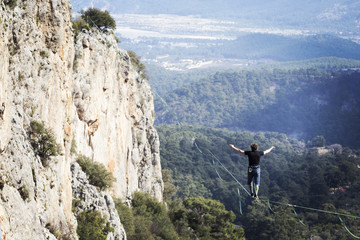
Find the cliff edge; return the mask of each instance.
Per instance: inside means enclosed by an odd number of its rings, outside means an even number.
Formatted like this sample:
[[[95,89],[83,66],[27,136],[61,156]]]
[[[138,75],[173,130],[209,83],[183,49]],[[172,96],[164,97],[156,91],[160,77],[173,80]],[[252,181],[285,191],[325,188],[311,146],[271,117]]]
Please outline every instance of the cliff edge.
[[[72,207],[74,195],[79,195],[86,187],[74,187],[74,178],[80,174],[78,169],[74,174],[74,163],[79,155],[87,156],[96,162],[103,163],[116,179],[114,186],[105,193],[97,191],[108,208],[99,208],[115,228],[121,228],[120,218],[114,215],[111,196],[124,200],[129,199],[134,191],[147,192],[161,200],[163,187],[161,171],[158,134],[153,126],[154,120],[153,96],[149,84],[131,63],[130,58],[126,51],[119,49],[112,33],[104,33],[96,30],[81,32],[75,38],[71,23],[71,8],[67,0],[29,0],[25,1],[7,0],[0,3],[0,174],[0,224],[2,237],[8,239],[54,239],[59,238],[56,232],[61,232],[63,238],[77,239],[76,232],[77,222]],[[45,128],[52,132],[59,150],[59,155],[49,157],[45,165],[44,158],[35,150],[30,136],[31,124],[35,121],[44,124]],[[123,229],[117,229],[111,238],[126,238]],[[82,206],[86,211],[86,198]]]

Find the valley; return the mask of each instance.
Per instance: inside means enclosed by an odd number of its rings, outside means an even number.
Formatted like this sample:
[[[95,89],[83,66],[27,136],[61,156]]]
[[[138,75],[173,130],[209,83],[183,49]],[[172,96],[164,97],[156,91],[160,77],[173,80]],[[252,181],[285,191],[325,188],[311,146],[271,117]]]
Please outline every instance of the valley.
[[[115,34],[120,40],[119,46],[123,49],[134,51],[139,56],[138,63],[144,63],[144,71],[153,89],[156,120],[154,124],[159,134],[161,163],[164,185],[164,201],[170,206],[169,213],[178,233],[186,239],[195,239],[183,229],[192,229],[179,213],[182,200],[203,197],[219,201],[236,215],[234,222],[247,239],[349,239],[349,235],[335,216],[323,214],[324,210],[344,212],[360,216],[358,205],[360,184],[359,172],[359,120],[360,18],[358,1],[281,1],[210,0],[206,4],[197,0],[176,2],[137,0],[131,1],[93,0],[89,6],[99,6],[110,11],[116,22]],[[262,150],[275,145],[275,150],[261,161],[262,181],[259,202],[254,202],[242,192],[224,168],[219,165],[220,160],[241,183],[246,184],[247,159],[229,148],[230,143],[247,150],[252,142],[257,142]],[[301,210],[294,216],[295,208],[289,208],[286,202],[318,209],[318,213]],[[357,236],[360,231],[358,221],[347,220],[347,224]],[[215,227],[225,225],[216,222]],[[211,236],[198,239],[213,239]]]

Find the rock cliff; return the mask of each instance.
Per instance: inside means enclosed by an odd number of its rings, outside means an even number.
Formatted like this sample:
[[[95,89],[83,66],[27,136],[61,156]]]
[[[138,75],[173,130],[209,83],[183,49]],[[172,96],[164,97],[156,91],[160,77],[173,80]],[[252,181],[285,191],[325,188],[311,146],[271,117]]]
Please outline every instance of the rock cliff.
[[[102,206],[97,206],[116,229],[114,234],[107,239],[126,238],[119,219],[114,210],[111,196],[125,200],[131,197],[132,192],[141,191],[149,193],[161,200],[163,185],[161,172],[158,134],[153,126],[154,118],[153,96],[148,82],[132,65],[126,51],[119,49],[112,33],[101,33],[95,30],[81,33],[74,37],[71,22],[71,8],[67,0],[29,0],[25,1],[7,0],[0,3],[0,174],[0,224],[2,237],[8,239],[77,239],[76,232],[77,221],[71,207],[74,195],[83,194],[84,187],[79,188],[74,179],[88,186],[84,181],[74,164],[79,153],[99,162],[103,163],[116,179],[114,186],[105,193],[98,191],[94,196],[100,196],[98,202]],[[33,120],[44,123],[46,128],[53,133],[61,154],[50,158],[46,165],[35,151],[29,137],[30,125]],[[84,203],[80,205],[85,209],[90,204]]]

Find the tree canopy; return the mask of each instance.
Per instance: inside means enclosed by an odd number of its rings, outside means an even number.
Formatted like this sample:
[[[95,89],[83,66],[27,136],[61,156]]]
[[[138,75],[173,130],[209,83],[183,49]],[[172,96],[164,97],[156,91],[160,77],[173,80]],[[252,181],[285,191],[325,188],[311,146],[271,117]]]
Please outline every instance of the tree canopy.
[[[94,25],[100,28],[104,28],[115,29],[116,27],[116,23],[114,19],[107,10],[103,11],[96,8],[89,8],[88,10],[84,11],[81,12],[81,18],[85,20],[90,26],[94,26]]]
[[[360,175],[357,167],[359,150],[338,146],[327,146],[316,147],[308,145],[303,141],[290,138],[284,134],[272,132],[236,132],[211,128],[183,125],[163,125],[157,126],[161,143],[160,149],[162,166],[170,171],[173,178],[172,182],[178,190],[172,199],[178,198],[195,200],[184,200],[184,205],[194,209],[195,214],[210,208],[200,196],[217,200],[224,204],[226,210],[230,210],[236,214],[235,223],[245,229],[246,239],[309,239],[310,235],[319,236],[325,239],[346,239],[347,233],[337,218],[320,212],[308,212],[301,209],[296,209],[299,219],[294,215],[293,210],[285,204],[290,203],[320,209],[325,209],[331,206],[337,211],[345,211],[360,216],[360,210],[357,206],[357,201],[360,197]],[[231,149],[228,144],[232,143],[242,149],[249,149],[252,142],[257,142],[260,150],[267,149],[274,144],[275,149],[261,159],[261,184],[259,194],[264,201],[257,203],[251,202],[244,191],[214,158],[212,154],[216,156],[221,162],[246,188],[247,158]],[[354,233],[359,233],[358,220],[351,219],[348,223]],[[237,191],[238,187],[240,189],[244,215],[240,215]],[[266,199],[284,204],[280,205],[273,204],[272,208],[277,214],[271,212],[266,203]],[[197,225],[205,220],[195,215],[191,218]],[[326,143],[326,138],[317,136],[314,141],[320,140],[321,145]],[[299,223],[300,218],[305,225]]]
[[[116,201],[116,207],[121,216],[129,240],[174,239],[190,240],[190,239],[213,240],[221,239],[236,240],[244,240],[244,231],[241,227],[237,227],[232,223],[236,215],[232,212],[226,210],[223,204],[218,201],[199,197],[187,198],[183,200],[179,199],[173,201],[167,200],[167,206],[147,194],[137,192],[134,193],[130,208],[119,200]]]
[[[189,124],[220,128],[225,128],[233,130],[266,131],[279,132],[302,139],[310,140],[317,136],[324,136],[330,145],[337,143],[352,147],[360,146],[359,138],[360,128],[360,114],[358,110],[360,106],[360,91],[359,72],[345,73],[347,72],[331,73],[314,69],[283,70],[279,69],[259,70],[221,73],[217,73],[205,79],[185,85],[170,92],[155,100],[155,106],[157,115],[156,124],[170,124],[180,122]]]

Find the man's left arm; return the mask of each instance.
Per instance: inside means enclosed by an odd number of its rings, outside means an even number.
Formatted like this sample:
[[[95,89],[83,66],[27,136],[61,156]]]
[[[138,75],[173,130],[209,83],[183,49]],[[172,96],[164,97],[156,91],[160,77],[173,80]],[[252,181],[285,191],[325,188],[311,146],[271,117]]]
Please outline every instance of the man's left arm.
[[[264,151],[264,155],[267,154],[272,151],[275,147],[273,145],[272,147]]]

